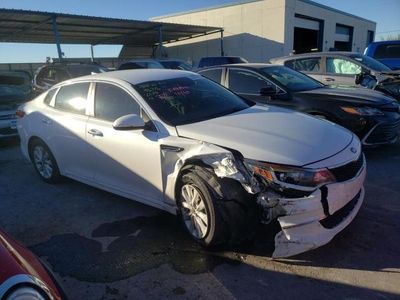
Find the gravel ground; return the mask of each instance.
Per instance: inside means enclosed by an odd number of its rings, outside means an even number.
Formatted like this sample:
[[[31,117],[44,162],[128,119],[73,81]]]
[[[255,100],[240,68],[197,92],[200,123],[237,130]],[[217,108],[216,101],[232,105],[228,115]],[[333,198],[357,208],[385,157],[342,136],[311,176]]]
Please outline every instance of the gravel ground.
[[[290,298],[329,299],[400,299],[400,144],[365,150],[368,166],[365,202],[358,215],[351,225],[326,246],[286,260],[271,260],[271,247],[266,229],[260,229],[254,244],[244,246],[239,249],[229,249],[207,252],[191,241],[181,228],[176,218],[158,210],[68,179],[57,185],[49,185],[41,181],[30,164],[21,155],[17,141],[0,141],[0,226],[50,265],[70,299],[131,299],[136,298],[157,299],[161,298],[244,299],[286,299]]]

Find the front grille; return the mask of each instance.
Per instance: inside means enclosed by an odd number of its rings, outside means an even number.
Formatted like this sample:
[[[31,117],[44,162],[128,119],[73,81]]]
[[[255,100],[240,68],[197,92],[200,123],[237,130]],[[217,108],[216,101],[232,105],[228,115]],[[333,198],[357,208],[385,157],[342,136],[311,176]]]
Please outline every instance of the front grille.
[[[335,177],[337,181],[337,182],[341,182],[349,180],[355,177],[358,173],[362,167],[364,162],[364,157],[362,153],[361,153],[358,159],[347,164],[336,168],[329,169],[331,172]]]
[[[15,134],[17,133],[17,129],[5,128],[0,128],[0,135],[6,135]]]
[[[382,143],[389,142],[395,140],[398,135],[399,135],[400,127],[400,119],[395,122],[391,123],[386,123],[378,125],[372,132],[365,141],[365,143],[370,144]]]
[[[333,214],[324,219],[319,221],[320,223],[324,228],[331,229],[335,227],[343,221],[352,211],[358,202],[361,194],[361,189],[356,196],[349,202],[344,206]]]

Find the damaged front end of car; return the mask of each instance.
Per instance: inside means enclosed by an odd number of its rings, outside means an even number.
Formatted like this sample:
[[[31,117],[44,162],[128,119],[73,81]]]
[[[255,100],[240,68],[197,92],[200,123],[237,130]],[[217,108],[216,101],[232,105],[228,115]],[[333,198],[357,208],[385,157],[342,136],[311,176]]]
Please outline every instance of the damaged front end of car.
[[[171,153],[171,148],[162,153],[165,162],[169,156],[173,167],[167,177],[166,195],[173,201],[173,188],[182,168],[192,162],[200,162],[212,168],[216,176],[220,178],[230,178],[239,182],[257,203],[261,223],[268,224],[277,220],[281,229],[275,236],[275,249],[272,255],[273,258],[280,258],[292,256],[318,247],[327,243],[353,220],[361,205],[364,197],[363,183],[366,175],[366,168],[364,155],[359,144],[351,159],[342,164],[329,168],[316,167],[312,165],[305,167],[294,167],[268,163],[243,158],[240,153],[211,144],[200,142],[187,147],[191,150]]]

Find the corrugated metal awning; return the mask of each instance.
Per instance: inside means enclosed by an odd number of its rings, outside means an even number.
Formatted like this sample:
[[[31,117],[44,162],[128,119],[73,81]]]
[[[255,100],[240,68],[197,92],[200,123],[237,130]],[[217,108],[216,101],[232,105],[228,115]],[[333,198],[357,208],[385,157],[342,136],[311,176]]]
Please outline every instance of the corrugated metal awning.
[[[92,45],[107,44],[114,44],[134,46],[146,46],[148,47],[158,45],[160,41],[160,26],[162,30],[162,41],[168,43],[212,33],[220,32],[222,28],[217,27],[177,24],[152,21],[127,20],[123,19],[107,18],[36,11],[5,9],[0,9],[0,42],[33,43],[56,43],[53,22],[55,20],[57,26],[60,42],[64,44],[88,44]]]

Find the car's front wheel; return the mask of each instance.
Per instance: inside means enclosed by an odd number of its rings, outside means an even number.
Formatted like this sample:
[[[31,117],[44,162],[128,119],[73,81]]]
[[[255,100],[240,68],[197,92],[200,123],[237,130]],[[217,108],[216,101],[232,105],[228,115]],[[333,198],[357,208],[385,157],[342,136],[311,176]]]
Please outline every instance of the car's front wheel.
[[[238,244],[250,237],[255,228],[258,221],[258,215],[255,201],[244,190],[241,184],[231,179],[216,177],[212,171],[200,167],[196,167],[182,175],[179,193],[179,207],[183,225],[192,238],[205,246],[212,246],[224,244]]]
[[[50,183],[55,183],[59,181],[61,177],[57,163],[53,155],[50,150],[45,143],[39,140],[35,140],[30,146],[29,152],[31,160],[33,164],[35,169],[40,176],[45,182]]]

